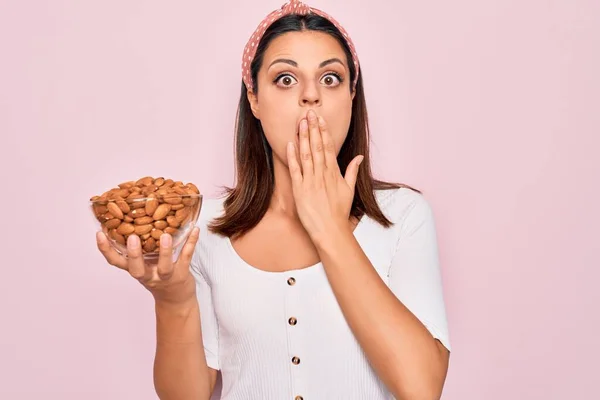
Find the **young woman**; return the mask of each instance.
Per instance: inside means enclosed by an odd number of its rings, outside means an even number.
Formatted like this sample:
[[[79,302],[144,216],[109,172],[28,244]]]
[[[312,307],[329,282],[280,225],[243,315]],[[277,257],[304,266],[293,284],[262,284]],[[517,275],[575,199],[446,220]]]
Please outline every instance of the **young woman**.
[[[434,399],[440,398],[447,371],[450,347],[438,260],[435,228],[430,207],[419,192],[407,186],[381,182],[371,177],[367,112],[358,58],[348,34],[335,20],[323,12],[294,0],[270,14],[259,26],[244,50],[242,65],[242,90],[237,117],[236,150],[237,183],[222,199],[205,200],[198,224],[176,263],[171,262],[171,237],[162,235],[159,265],[144,266],[138,239],[133,235],[128,243],[130,258],[119,257],[100,232],[97,244],[109,263],[128,271],[152,293],[156,301],[157,345],[155,364],[155,387],[161,399],[208,399],[213,391],[219,370],[222,376],[222,398],[227,400]]]

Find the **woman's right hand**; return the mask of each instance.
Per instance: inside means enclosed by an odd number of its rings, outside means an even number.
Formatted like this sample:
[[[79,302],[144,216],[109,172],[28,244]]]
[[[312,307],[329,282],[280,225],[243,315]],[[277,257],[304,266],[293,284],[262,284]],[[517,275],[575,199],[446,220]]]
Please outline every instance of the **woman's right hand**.
[[[110,244],[104,232],[98,232],[96,236],[98,248],[106,259],[108,263],[126,271],[151,292],[156,301],[174,305],[186,303],[195,298],[195,281],[189,269],[190,264],[199,235],[199,228],[195,227],[186,241],[176,262],[172,261],[173,250],[172,245],[172,237],[168,234],[163,234],[160,239],[159,255],[157,264],[149,264],[144,262],[139,236],[134,235],[130,236],[127,243],[128,258],[119,254]]]

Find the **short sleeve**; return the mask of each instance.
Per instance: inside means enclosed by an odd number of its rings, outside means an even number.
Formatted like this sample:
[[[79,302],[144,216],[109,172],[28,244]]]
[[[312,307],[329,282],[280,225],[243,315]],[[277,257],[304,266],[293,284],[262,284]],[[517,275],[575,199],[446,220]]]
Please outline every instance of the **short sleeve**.
[[[434,338],[438,339],[449,351],[450,344],[447,320],[444,300],[435,225],[432,209],[422,195],[416,194],[415,199],[406,217],[401,223],[400,233],[390,268],[389,275],[389,286],[391,290],[399,299],[427,328]]]
[[[203,342],[207,365],[216,370],[220,370],[218,347],[219,349],[218,329],[218,325],[212,299],[211,288],[201,267],[200,262],[200,258],[198,254],[201,249],[197,246],[190,265],[190,269],[196,283],[196,292],[200,313],[202,334]]]

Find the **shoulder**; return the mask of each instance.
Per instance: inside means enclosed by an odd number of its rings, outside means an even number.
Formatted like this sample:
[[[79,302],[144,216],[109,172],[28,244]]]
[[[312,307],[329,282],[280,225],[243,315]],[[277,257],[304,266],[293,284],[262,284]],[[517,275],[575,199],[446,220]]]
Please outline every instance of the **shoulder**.
[[[202,203],[199,216],[196,225],[200,230],[200,235],[194,253],[192,263],[192,267],[204,272],[205,269],[210,267],[210,260],[214,260],[220,248],[220,244],[224,239],[211,232],[208,228],[213,219],[221,215],[223,211],[223,206],[224,198],[208,198],[204,197]]]
[[[200,214],[198,218],[198,226],[202,229],[206,229],[206,226],[215,218],[221,215],[223,211],[223,207],[224,197],[217,197],[215,198],[203,198]]]
[[[381,190],[375,190],[376,198],[381,210],[394,225],[396,229],[398,229],[404,233],[409,233],[425,223],[429,223],[433,221],[433,211],[429,202],[423,194],[409,188],[402,187],[397,189]]]

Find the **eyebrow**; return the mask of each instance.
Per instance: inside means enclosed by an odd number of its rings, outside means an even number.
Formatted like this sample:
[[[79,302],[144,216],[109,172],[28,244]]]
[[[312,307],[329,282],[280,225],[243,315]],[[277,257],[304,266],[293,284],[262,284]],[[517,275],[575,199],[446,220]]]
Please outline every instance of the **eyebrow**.
[[[270,69],[274,64],[279,63],[283,63],[288,64],[295,67],[298,67],[298,63],[290,59],[275,59],[269,66]],[[343,62],[338,58],[332,58],[322,62],[319,64],[319,68],[322,68],[328,65],[335,63],[339,63],[343,66],[345,67]]]

